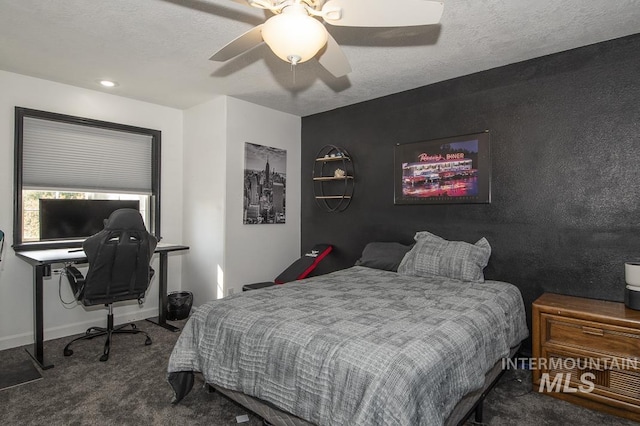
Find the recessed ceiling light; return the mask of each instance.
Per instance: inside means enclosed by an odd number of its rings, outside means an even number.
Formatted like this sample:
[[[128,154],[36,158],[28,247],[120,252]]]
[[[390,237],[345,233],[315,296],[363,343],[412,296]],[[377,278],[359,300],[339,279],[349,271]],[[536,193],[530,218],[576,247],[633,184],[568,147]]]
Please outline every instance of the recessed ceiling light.
[[[99,80],[99,84],[105,87],[111,88],[114,87],[118,86],[118,83],[113,81],[107,80]]]

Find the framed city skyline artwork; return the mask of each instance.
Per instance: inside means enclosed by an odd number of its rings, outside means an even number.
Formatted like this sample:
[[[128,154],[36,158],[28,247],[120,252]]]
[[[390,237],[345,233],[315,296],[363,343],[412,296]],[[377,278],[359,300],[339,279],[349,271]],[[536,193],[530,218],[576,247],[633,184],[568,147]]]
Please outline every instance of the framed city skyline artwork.
[[[397,144],[394,151],[394,204],[446,204],[491,203],[491,171],[489,131],[479,133],[406,144]]]
[[[243,224],[272,224],[285,223],[286,215],[286,150],[245,142],[245,164],[244,175]]]

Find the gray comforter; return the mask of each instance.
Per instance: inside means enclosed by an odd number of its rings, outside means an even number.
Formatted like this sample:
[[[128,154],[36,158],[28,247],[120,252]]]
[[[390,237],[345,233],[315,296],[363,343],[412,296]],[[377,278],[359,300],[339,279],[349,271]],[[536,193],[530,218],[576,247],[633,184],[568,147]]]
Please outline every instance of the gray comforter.
[[[463,395],[483,386],[485,372],[528,335],[522,298],[516,286],[501,282],[470,283],[439,277],[427,278],[404,276],[396,273],[356,266],[348,269],[294,283],[243,293],[208,303],[196,309],[175,345],[167,372],[200,371],[207,382],[265,400],[290,413],[319,425],[441,425]]]

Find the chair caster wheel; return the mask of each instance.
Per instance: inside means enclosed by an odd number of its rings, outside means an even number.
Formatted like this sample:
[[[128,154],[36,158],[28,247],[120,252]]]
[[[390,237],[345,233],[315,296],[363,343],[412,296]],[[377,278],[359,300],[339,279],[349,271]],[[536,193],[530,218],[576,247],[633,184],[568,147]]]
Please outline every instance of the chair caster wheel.
[[[99,360],[102,362],[106,362],[109,358],[109,355],[107,354],[103,354],[100,358]]]
[[[152,339],[150,337],[147,337],[146,341],[145,339],[145,345],[147,345],[147,346],[152,344]]]
[[[67,357],[72,355],[73,354],[73,350],[66,348],[63,351],[64,356],[66,356]]]

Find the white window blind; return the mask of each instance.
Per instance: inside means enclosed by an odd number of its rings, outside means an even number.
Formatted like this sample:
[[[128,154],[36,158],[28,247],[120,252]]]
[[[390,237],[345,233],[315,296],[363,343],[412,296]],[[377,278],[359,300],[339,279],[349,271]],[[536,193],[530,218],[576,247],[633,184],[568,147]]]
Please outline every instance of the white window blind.
[[[146,194],[152,194],[152,136],[146,135],[60,122],[29,117],[25,117],[23,123],[23,187],[60,189],[103,192],[132,192]]]

